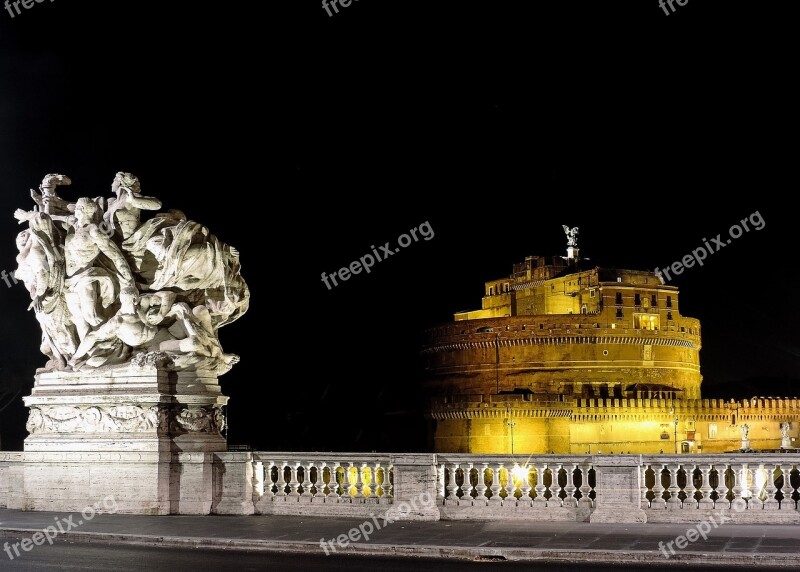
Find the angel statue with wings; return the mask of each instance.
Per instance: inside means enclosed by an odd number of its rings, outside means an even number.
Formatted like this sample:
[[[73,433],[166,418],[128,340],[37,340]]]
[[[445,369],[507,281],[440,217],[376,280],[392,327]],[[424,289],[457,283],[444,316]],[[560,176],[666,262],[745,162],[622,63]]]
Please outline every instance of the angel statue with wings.
[[[571,228],[566,225],[562,225],[563,228],[568,239],[568,247],[577,247],[577,238],[579,230],[578,227]]]

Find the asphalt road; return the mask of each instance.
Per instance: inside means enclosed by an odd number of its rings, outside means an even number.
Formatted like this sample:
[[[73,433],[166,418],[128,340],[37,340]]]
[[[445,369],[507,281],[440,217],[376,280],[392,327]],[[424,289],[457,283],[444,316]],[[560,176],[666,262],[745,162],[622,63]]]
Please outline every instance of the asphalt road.
[[[531,571],[564,572],[579,569],[583,572],[650,570],[688,570],[692,567],[668,566],[656,561],[653,566],[593,565],[586,563],[549,563],[494,561],[469,561],[405,557],[395,558],[354,556],[275,553],[198,549],[184,549],[146,546],[116,545],[101,543],[77,543],[70,541],[57,540],[53,545],[36,546],[11,560],[5,551],[0,552],[0,570],[19,571],[140,571],[196,572],[202,570],[246,572],[266,570],[284,572],[335,571],[362,572],[373,571],[389,572],[434,570],[448,572],[467,570],[493,571]],[[0,543],[21,541],[21,536],[0,533]],[[720,570],[731,568],[720,566]]]

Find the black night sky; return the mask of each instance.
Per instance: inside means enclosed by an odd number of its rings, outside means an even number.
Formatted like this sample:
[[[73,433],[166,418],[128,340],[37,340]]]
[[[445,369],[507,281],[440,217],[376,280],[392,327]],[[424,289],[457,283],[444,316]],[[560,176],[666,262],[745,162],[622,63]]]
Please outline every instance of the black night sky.
[[[224,349],[243,358],[220,382],[229,397],[229,442],[261,449],[386,451],[426,449],[418,355],[421,330],[480,304],[484,281],[505,275],[527,255],[563,255],[566,241],[560,225],[580,226],[581,252],[601,265],[645,269],[668,265],[757,210],[767,226],[748,233],[672,282],[682,288],[681,312],[703,322],[703,397],[800,396],[800,350],[795,208],[786,203],[798,186],[781,173],[791,161],[787,129],[789,73],[774,75],[762,64],[766,49],[739,39],[735,28],[708,26],[717,17],[695,0],[668,17],[652,2],[592,3],[592,8],[522,8],[499,2],[472,10],[360,0],[330,18],[316,2],[199,7],[198,3],[76,2],[57,0],[38,4],[14,17],[0,11],[0,222],[0,269],[15,269],[16,207],[31,208],[29,193],[47,172],[65,173],[74,181],[62,197],[108,195],[117,170],[138,174],[144,193],[204,224],[223,241],[239,248],[252,299],[249,314],[220,332]],[[40,333],[23,286],[0,283],[0,433],[4,450],[22,449],[26,411],[21,400],[32,388],[34,370],[46,361],[38,350]],[[328,291],[320,279],[427,221],[436,233]]]

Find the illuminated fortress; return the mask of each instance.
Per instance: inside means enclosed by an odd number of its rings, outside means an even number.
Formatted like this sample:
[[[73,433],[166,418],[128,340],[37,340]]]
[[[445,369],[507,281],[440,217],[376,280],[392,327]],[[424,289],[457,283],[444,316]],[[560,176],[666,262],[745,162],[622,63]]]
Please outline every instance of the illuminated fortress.
[[[577,228],[563,227],[568,237],[567,257],[530,257],[515,265],[511,276],[487,282],[480,310],[455,313],[455,321],[426,330],[423,355],[435,451],[440,452],[499,453],[595,453],[722,452],[742,449],[746,436],[752,449],[794,448],[800,420],[800,403],[795,399],[753,399],[740,402],[700,399],[702,376],[700,372],[701,326],[697,319],[681,315],[678,287],[667,285],[654,272],[597,267],[580,258],[577,243]]]

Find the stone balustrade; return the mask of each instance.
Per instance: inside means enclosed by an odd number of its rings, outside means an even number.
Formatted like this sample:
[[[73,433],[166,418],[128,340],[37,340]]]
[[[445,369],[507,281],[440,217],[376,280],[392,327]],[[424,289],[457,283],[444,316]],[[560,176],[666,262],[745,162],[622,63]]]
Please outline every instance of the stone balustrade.
[[[513,457],[499,455],[437,454],[437,483],[436,500],[444,519],[476,519],[499,518],[549,520],[584,520],[594,507],[595,491],[595,473],[591,457],[544,455],[532,457]]]
[[[392,461],[389,455],[381,454],[255,452],[253,456],[253,475],[255,512],[263,514],[292,514],[367,515],[378,510],[380,505],[387,505],[393,502],[394,479]]]
[[[668,455],[643,456],[640,467],[642,504],[649,522],[688,522],[706,520],[715,514],[724,516],[726,522],[799,523],[798,501],[800,497],[800,454],[763,454],[733,455]]]
[[[253,514],[373,517],[392,512],[394,520],[476,519],[481,520],[523,519],[557,521],[626,522],[698,522],[714,518],[716,522],[759,523],[800,523],[800,453],[781,453],[661,455],[522,455],[253,452],[202,454],[181,454],[182,473],[164,475],[181,492],[171,504],[173,514]],[[0,508],[30,509],[22,475],[36,470],[39,453],[0,453]],[[207,465],[208,471],[198,465],[192,476],[186,473],[189,461]],[[87,481],[85,505],[93,501],[91,483]],[[69,459],[75,465],[88,453],[77,453]],[[118,491],[124,508],[126,488]],[[77,506],[85,499],[75,498],[71,502]],[[137,512],[130,498],[131,509],[119,512]]]

